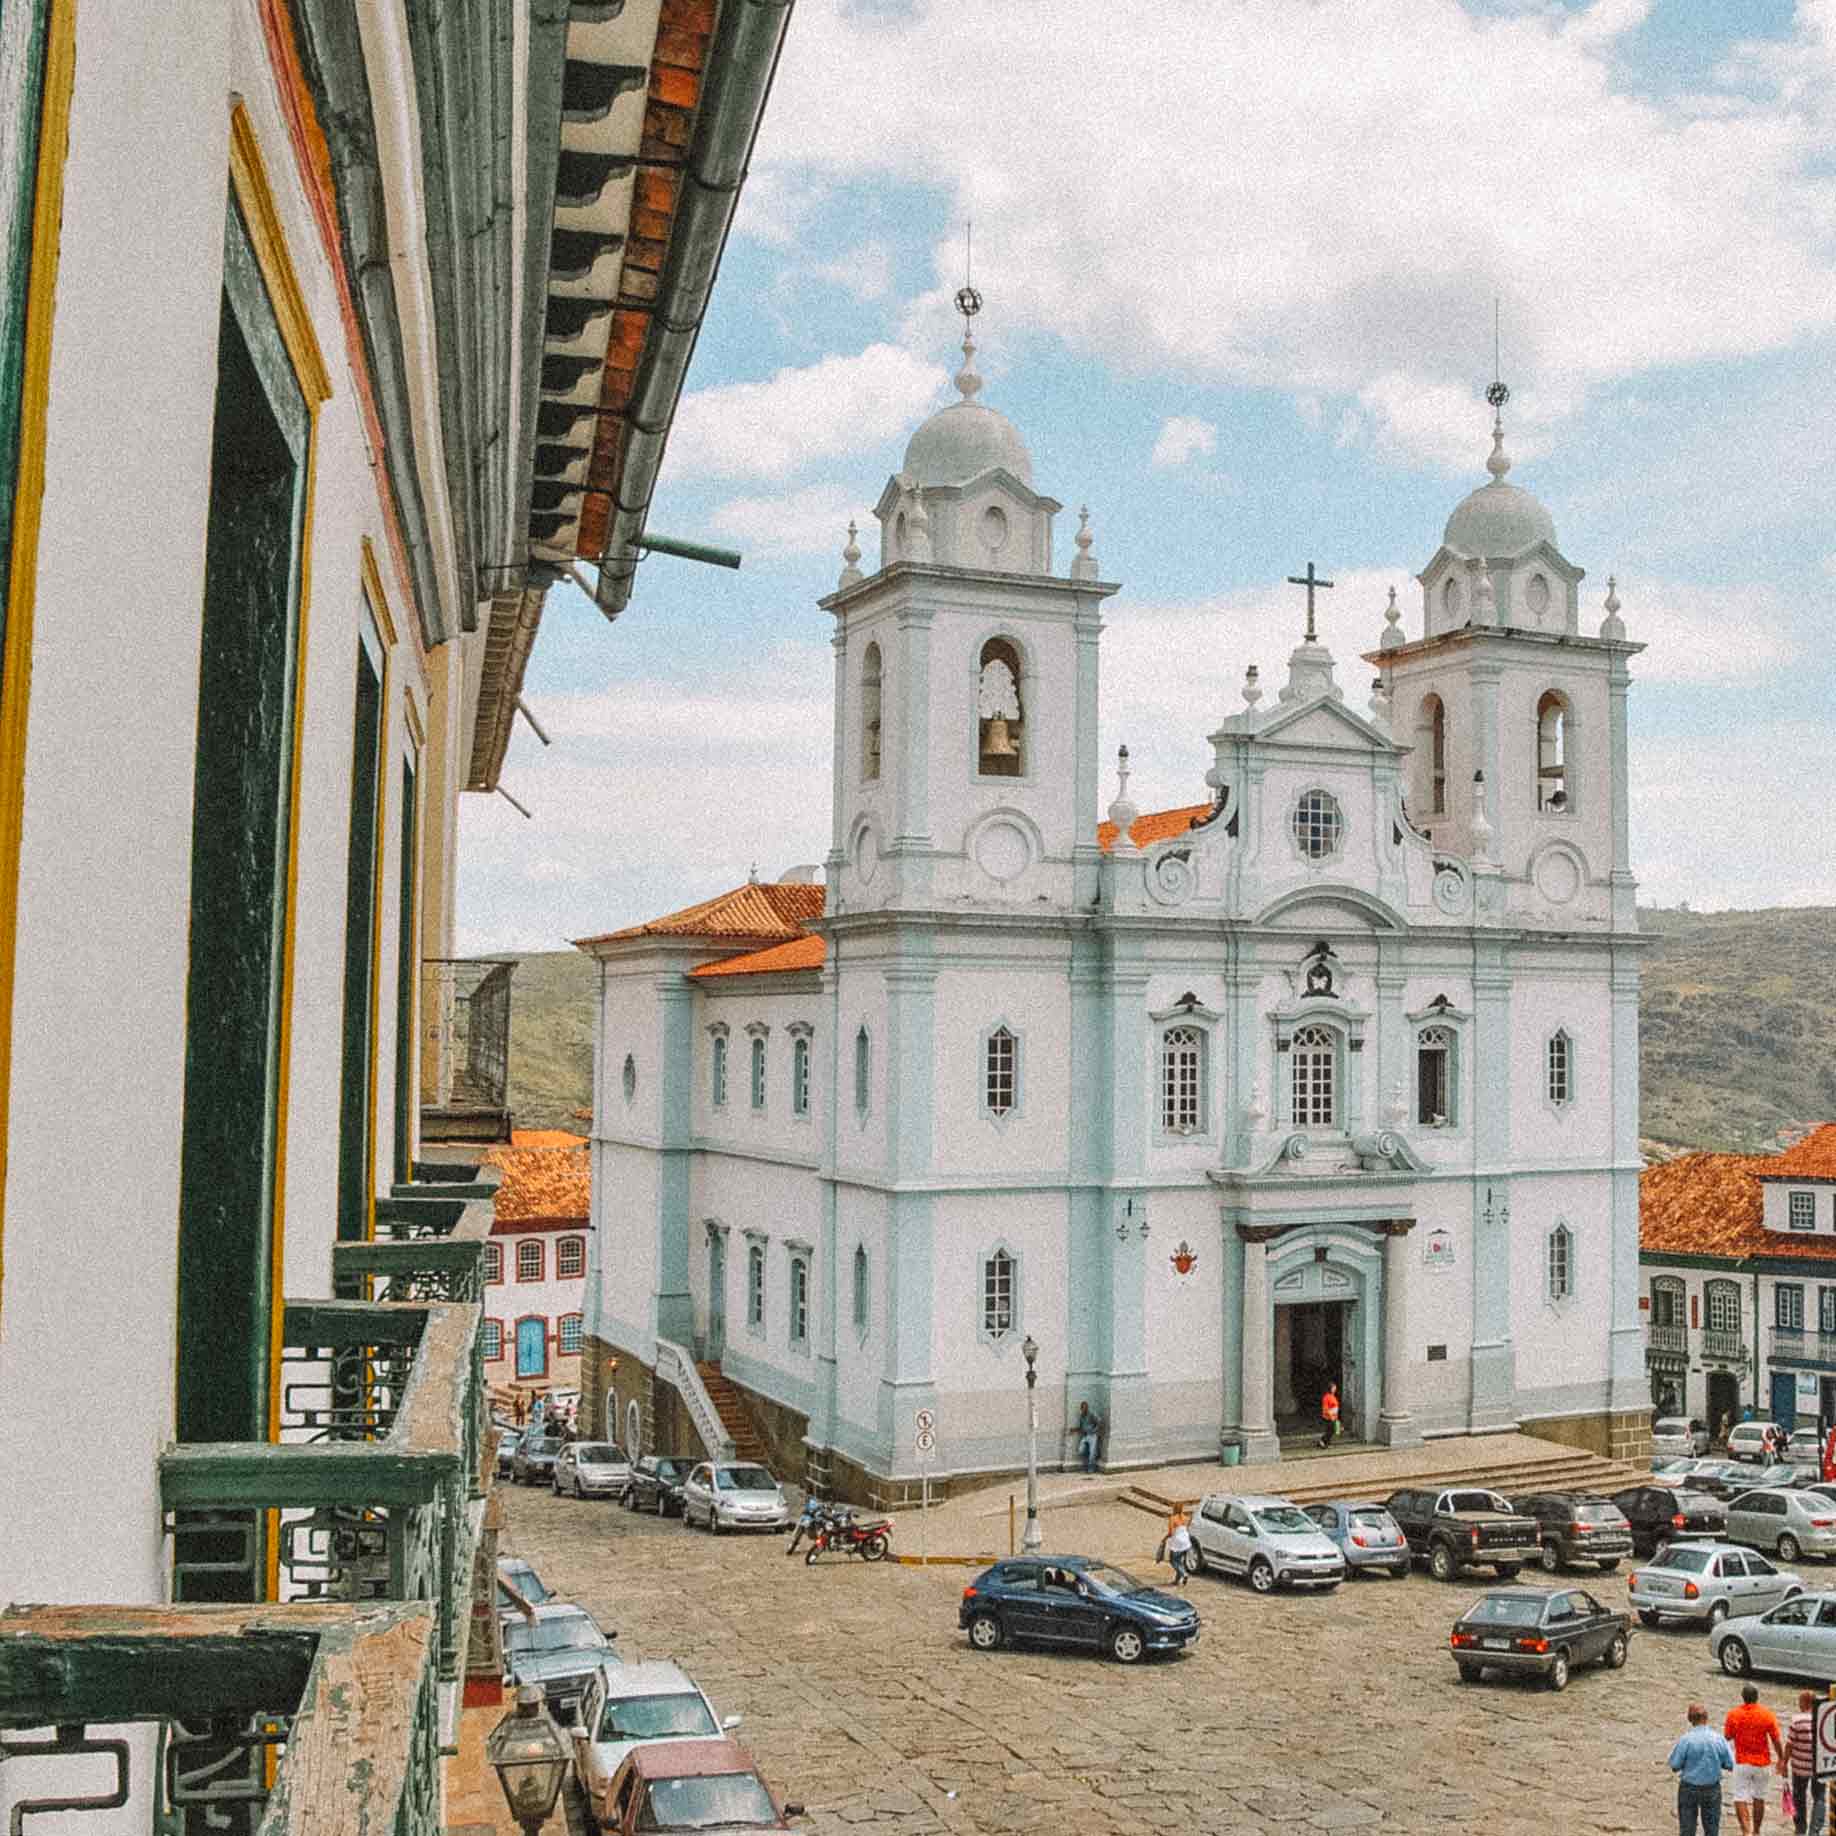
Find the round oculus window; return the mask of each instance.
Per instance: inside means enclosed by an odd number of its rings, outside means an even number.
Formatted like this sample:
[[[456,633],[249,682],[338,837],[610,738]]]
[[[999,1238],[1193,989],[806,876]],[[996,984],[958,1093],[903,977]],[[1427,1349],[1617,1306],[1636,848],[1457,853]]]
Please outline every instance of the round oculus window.
[[[1526,590],[1526,601],[1530,611],[1540,622],[1546,614],[1550,604],[1550,588],[1546,577],[1539,573],[1531,577]]]
[[[1008,518],[1000,507],[990,505],[982,514],[979,524],[981,542],[990,553],[998,552],[1006,543],[1009,532]]]
[[[1292,830],[1296,844],[1307,859],[1317,861],[1325,859],[1337,852],[1342,838],[1344,825],[1342,813],[1336,799],[1322,789],[1303,793],[1295,806],[1292,818]]]

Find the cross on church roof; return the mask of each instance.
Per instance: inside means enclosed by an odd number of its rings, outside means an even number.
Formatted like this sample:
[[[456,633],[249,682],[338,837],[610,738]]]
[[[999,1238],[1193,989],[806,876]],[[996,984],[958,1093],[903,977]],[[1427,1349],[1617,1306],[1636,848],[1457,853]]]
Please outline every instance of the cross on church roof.
[[[1305,639],[1308,643],[1316,642],[1314,593],[1316,588],[1330,589],[1334,585],[1333,581],[1317,577],[1314,563],[1309,559],[1305,576],[1288,576],[1288,583],[1306,587],[1307,593],[1307,616]]]

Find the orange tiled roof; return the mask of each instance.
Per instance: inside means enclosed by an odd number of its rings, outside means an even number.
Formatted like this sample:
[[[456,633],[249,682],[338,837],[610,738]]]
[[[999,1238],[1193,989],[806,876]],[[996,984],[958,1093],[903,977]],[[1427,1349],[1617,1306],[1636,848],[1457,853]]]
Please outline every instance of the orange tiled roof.
[[[1199,819],[1209,814],[1213,807],[1210,802],[1171,810],[1143,814],[1130,825],[1130,838],[1139,849],[1184,833]],[[1097,834],[1099,845],[1105,852],[1112,848],[1118,829],[1113,822],[1105,821],[1099,824]]]
[[[583,945],[652,936],[711,937],[752,937],[764,942],[802,936],[805,922],[822,914],[826,896],[824,886],[803,883],[749,882],[727,892],[652,921],[580,941]]]
[[[696,978],[820,969],[825,959],[826,949],[825,939],[819,935],[807,934],[770,946],[702,966],[690,972]]]
[[[1836,1237],[1810,1235],[1787,1237],[1764,1228],[1762,1178],[1784,1172],[1787,1155],[1753,1156],[1719,1153],[1695,1153],[1645,1168],[1640,1179],[1640,1248],[1649,1252],[1742,1258],[1775,1256],[1836,1261]],[[1824,1152],[1836,1151],[1836,1125],[1826,1125],[1814,1134],[1829,1137]]]
[[[1826,1123],[1817,1127],[1795,1145],[1770,1160],[1765,1167],[1765,1177],[1836,1179],[1836,1123]]]
[[[591,1173],[590,1150],[585,1139],[559,1131],[516,1131],[511,1144],[490,1146],[483,1152],[484,1161],[501,1169],[504,1176],[497,1195],[494,1225],[496,1231],[525,1230],[544,1225],[584,1224],[590,1215]]]

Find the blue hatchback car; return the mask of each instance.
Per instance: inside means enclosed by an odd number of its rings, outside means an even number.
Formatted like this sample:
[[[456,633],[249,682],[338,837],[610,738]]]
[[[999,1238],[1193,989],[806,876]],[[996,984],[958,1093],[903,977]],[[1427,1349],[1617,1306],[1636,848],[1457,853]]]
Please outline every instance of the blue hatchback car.
[[[993,1651],[1010,1641],[1105,1651],[1121,1663],[1134,1663],[1151,1651],[1180,1649],[1200,1637],[1200,1618],[1188,1603],[1096,1558],[1078,1556],[1016,1557],[996,1563],[963,1590],[958,1621],[976,1650]]]

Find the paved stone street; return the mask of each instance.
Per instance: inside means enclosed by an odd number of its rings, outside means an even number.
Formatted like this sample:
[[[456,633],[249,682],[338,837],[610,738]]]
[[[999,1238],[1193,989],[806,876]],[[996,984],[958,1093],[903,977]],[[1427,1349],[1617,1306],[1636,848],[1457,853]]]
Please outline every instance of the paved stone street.
[[[1487,1582],[1359,1581],[1325,1597],[1256,1597],[1240,1585],[1200,1576],[1190,1588],[1206,1629],[1195,1651],[1128,1669],[1096,1658],[1010,1650],[978,1656],[955,1628],[956,1602],[972,1570],[785,1560],[783,1535],[716,1538],[605,1505],[504,1486],[504,1550],[530,1557],[547,1581],[617,1630],[625,1658],[674,1656],[702,1683],[783,1794],[806,1802],[813,1831],[1107,1832],[1348,1830],[1517,1832],[1674,1830],[1673,1793],[1663,1760],[1691,1696],[1706,1700],[1717,1722],[1738,1692],[1709,1662],[1703,1634],[1636,1629],[1626,1670],[1580,1672],[1562,1695],[1524,1684],[1459,1684],[1444,1643],[1456,1610]],[[1155,1524],[1120,1508],[1102,1554],[1137,1546],[1136,1572],[1151,1575]],[[1574,1579],[1611,1605],[1624,1604],[1622,1574]],[[1761,1697],[1783,1717],[1797,1686],[1772,1681]],[[899,1547],[913,1549],[910,1519],[899,1525]]]

